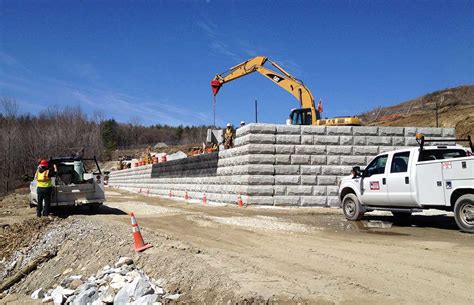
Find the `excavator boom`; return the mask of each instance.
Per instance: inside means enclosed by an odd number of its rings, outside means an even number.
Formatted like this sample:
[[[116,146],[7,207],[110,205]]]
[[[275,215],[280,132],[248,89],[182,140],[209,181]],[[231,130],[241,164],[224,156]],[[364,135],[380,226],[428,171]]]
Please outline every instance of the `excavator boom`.
[[[314,104],[314,98],[309,89],[299,80],[295,78],[276,63],[263,56],[258,56],[241,63],[220,74],[217,74],[211,81],[211,86],[214,97],[218,93],[222,85],[229,82],[254,72],[258,72],[262,75],[276,84],[294,96],[299,101],[301,109],[296,109],[290,114],[290,118],[296,123],[303,124],[321,125],[323,123],[333,125],[360,125],[360,120],[357,118],[350,118],[343,123],[340,119],[338,121],[320,120],[320,113]],[[264,66],[267,61],[278,71],[275,71]],[[297,120],[295,116],[300,116]],[[340,122],[339,124],[334,122]]]

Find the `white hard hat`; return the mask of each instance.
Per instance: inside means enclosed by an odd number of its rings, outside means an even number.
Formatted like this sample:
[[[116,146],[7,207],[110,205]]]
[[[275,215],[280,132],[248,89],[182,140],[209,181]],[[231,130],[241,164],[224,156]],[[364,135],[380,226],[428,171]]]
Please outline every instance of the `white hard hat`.
[[[242,125],[246,123],[243,121],[240,122],[241,126]]]
[[[228,127],[231,127],[231,124],[229,123],[228,122],[226,126]]]

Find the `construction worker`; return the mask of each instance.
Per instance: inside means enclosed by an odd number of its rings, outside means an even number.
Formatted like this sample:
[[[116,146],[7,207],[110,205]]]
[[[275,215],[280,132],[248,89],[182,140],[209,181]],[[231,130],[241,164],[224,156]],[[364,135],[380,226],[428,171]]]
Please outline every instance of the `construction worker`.
[[[51,200],[52,188],[53,187],[51,177],[53,177],[57,171],[56,165],[54,163],[54,171],[49,169],[49,162],[46,160],[41,160],[39,164],[38,168],[35,174],[35,177],[37,181],[37,217],[48,216],[49,212],[50,204]]]
[[[231,124],[229,123],[227,123],[226,128],[224,132],[224,148],[227,149],[231,148],[234,146],[233,141],[234,135],[234,131]]]

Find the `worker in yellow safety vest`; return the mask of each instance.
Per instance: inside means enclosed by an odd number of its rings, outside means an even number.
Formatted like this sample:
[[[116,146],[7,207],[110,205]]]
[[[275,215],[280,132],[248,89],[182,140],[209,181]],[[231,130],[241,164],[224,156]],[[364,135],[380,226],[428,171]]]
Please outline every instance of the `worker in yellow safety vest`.
[[[45,216],[49,216],[49,211],[53,186],[51,178],[55,175],[56,170],[56,166],[54,163],[54,171],[49,169],[49,162],[46,160],[41,160],[35,175],[35,179],[37,180],[37,207],[36,211],[38,217]]]
[[[233,129],[231,124],[229,123],[228,123],[224,132],[224,148],[227,149],[232,148],[234,145],[233,141],[234,139],[234,129]]]

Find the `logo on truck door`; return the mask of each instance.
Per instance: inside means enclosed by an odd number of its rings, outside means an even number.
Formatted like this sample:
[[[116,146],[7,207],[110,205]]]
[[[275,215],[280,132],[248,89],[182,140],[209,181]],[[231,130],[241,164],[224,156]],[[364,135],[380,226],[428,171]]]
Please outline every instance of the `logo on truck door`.
[[[370,184],[370,190],[380,190],[380,186],[378,181],[371,181]]]
[[[445,169],[451,169],[452,167],[452,163],[450,162],[442,162],[442,168]]]

